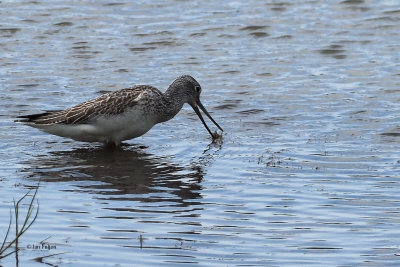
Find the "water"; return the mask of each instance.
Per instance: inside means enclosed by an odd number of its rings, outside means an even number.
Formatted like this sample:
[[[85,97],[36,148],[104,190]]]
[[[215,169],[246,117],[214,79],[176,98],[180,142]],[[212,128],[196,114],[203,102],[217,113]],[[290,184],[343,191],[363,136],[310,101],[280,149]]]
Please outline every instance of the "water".
[[[178,266],[398,266],[400,258],[400,151],[399,98],[400,86],[400,6],[398,1],[266,1],[177,1],[42,1],[3,1],[0,5],[0,79],[1,83],[0,106],[0,163],[0,235],[5,235],[13,199],[18,199],[41,180],[37,197],[40,207],[38,219],[20,240],[18,257],[12,255],[0,261],[3,266]],[[171,121],[158,125],[144,136],[130,141],[120,149],[106,150],[98,145],[81,143],[49,135],[13,122],[15,116],[51,109],[65,108],[97,96],[101,93],[127,87],[133,84],[150,84],[164,90],[173,79],[182,74],[192,74],[203,87],[202,102],[225,131],[222,141],[214,143],[188,105]],[[37,248],[43,239],[51,247]]]

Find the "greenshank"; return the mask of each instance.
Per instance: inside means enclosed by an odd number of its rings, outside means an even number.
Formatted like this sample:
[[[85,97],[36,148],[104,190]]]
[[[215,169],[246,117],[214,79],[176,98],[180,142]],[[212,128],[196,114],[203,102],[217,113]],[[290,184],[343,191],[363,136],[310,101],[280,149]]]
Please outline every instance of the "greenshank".
[[[19,116],[17,121],[51,134],[63,137],[71,138],[78,141],[89,142],[100,142],[107,144],[119,145],[122,141],[132,139],[141,136],[151,129],[154,125],[172,119],[181,109],[185,103],[188,103],[194,110],[213,139],[219,135],[212,132],[205,122],[199,110],[199,107],[215,125],[222,131],[223,130],[207,111],[202,104],[200,100],[201,88],[200,84],[190,75],[184,75],[175,79],[164,93],[160,92],[157,88],[147,85],[135,85],[131,87],[117,91],[104,94],[94,99],[82,103],[64,110],[53,110],[38,114]]]

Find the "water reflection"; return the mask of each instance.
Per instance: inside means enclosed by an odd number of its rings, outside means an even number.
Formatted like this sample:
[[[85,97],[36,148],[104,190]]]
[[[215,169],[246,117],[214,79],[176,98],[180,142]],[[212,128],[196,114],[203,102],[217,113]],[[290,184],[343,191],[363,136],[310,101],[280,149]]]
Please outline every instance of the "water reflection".
[[[49,155],[41,156],[26,162],[30,167],[23,170],[33,179],[39,179],[43,182],[67,182],[75,187],[74,191],[81,192],[100,194],[102,199],[117,200],[134,200],[142,202],[162,201],[177,202],[181,205],[186,206],[186,200],[191,200],[190,205],[196,204],[192,200],[201,198],[201,183],[206,168],[212,160],[212,148],[219,145],[211,144],[202,155],[185,166],[181,166],[172,162],[170,156],[156,156],[148,153],[142,148],[135,146],[129,146],[114,148],[80,148],[72,150],[51,152]],[[161,198],[160,193],[168,193],[177,197],[166,196]]]

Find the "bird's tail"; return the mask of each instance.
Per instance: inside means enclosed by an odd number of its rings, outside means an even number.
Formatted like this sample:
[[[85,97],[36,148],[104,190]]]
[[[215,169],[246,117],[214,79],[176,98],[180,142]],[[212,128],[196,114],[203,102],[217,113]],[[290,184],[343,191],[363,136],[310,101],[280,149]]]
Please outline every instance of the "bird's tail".
[[[43,119],[52,114],[55,112],[59,112],[57,111],[46,111],[46,112],[34,114],[18,116],[16,118],[18,119],[14,120],[14,122],[29,123],[35,123],[42,119]]]

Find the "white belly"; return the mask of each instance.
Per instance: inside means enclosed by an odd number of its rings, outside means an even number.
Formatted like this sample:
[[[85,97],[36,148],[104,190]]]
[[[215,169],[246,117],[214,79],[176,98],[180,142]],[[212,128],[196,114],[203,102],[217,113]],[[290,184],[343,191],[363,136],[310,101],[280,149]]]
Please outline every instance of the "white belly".
[[[117,115],[100,117],[88,124],[70,124],[34,125],[30,126],[36,127],[46,132],[63,137],[68,137],[78,141],[91,142],[101,142],[108,143],[112,142],[118,144],[122,141],[138,137],[144,134],[153,127],[156,123],[154,119],[136,109],[133,109],[129,112]]]

